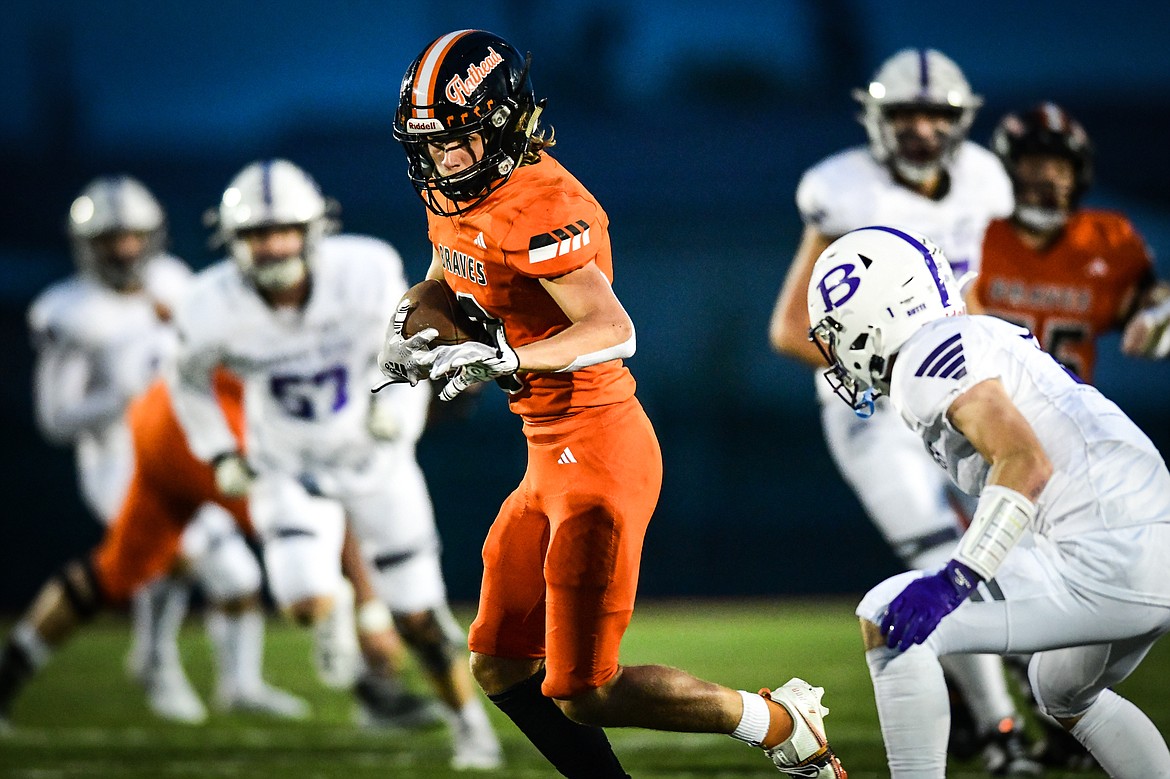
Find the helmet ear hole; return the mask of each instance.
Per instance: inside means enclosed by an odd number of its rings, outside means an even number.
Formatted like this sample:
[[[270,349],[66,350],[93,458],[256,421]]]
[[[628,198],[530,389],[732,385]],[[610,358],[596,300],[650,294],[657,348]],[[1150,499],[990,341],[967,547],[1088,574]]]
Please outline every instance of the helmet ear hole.
[[[502,128],[507,122],[512,113],[511,109],[506,105],[502,105],[491,113],[488,118],[490,125],[495,128]]]

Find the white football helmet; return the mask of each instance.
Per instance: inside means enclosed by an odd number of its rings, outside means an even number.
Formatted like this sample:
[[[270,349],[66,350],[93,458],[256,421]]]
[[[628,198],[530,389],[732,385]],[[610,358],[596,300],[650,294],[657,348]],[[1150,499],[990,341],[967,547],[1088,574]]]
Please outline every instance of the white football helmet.
[[[825,376],[837,394],[861,415],[872,412],[872,398],[889,392],[889,377],[893,358],[908,338],[926,323],[945,316],[966,314],[966,308],[950,265],[940,248],[924,236],[898,227],[872,226],[851,231],[829,245],[818,258],[814,266],[808,292],[810,339],[819,346],[831,368]]]
[[[218,228],[212,243],[225,244],[244,275],[261,289],[286,289],[298,283],[308,275],[320,239],[335,227],[328,215],[328,205],[314,180],[295,164],[283,159],[252,162],[235,176],[223,193],[215,218]],[[304,230],[304,248],[301,255],[289,257],[277,262],[259,264],[254,261],[250,247],[240,235],[250,230],[273,226],[301,226]]]
[[[878,161],[893,166],[899,175],[914,183],[921,183],[948,165],[968,133],[977,111],[983,101],[981,96],[974,94],[962,71],[950,58],[935,49],[903,49],[887,59],[878,70],[866,88],[854,90],[853,97],[861,103],[863,109],[859,117],[869,138],[871,152]],[[928,161],[907,159],[899,150],[899,143],[889,118],[889,111],[899,108],[930,108],[954,113],[955,118],[950,132],[943,140],[942,152],[937,159]]]
[[[95,276],[103,283],[116,289],[124,289],[136,283],[147,260],[161,251],[166,241],[165,216],[162,208],[150,191],[138,180],[127,175],[102,176],[89,183],[71,204],[67,226],[76,265],[81,272]],[[98,247],[100,240],[116,233],[140,233],[142,242],[136,255],[118,260],[113,256],[111,247]]]

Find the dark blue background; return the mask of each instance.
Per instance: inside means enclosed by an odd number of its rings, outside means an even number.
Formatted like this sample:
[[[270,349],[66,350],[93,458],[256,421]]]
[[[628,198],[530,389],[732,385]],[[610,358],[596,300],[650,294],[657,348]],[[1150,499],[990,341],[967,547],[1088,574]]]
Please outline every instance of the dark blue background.
[[[424,44],[462,26],[492,29],[534,54],[533,80],[557,135],[556,155],[595,193],[611,214],[618,293],[638,326],[639,351],[630,364],[663,444],[666,468],[663,497],[645,549],[643,595],[750,595],[861,591],[896,566],[829,462],[817,420],[810,372],[769,352],[765,324],[801,231],[792,198],[801,171],[830,152],[864,140],[849,94],[897,47],[927,44],[952,55],[987,102],[972,132],[983,143],[1002,112],[1055,98],[1083,120],[1099,147],[1099,177],[1088,203],[1125,210],[1158,251],[1169,244],[1170,73],[1160,12],[1147,2],[919,3],[902,0],[753,0],[705,4],[633,0],[579,3],[564,0],[400,3],[371,0],[215,2],[20,2],[6,10],[0,37],[3,108],[0,114],[0,344],[4,358],[0,483],[8,502],[0,551],[0,608],[18,607],[56,563],[91,546],[101,533],[77,500],[70,452],[44,445],[33,427],[25,307],[38,290],[73,270],[62,229],[69,201],[96,174],[126,171],[143,178],[169,210],[173,250],[199,268],[213,260],[199,218],[237,169],[260,156],[286,156],[309,170],[342,205],[345,228],[390,240],[404,255],[412,280],[421,277],[429,255],[422,207],[406,181],[404,157],[388,132],[401,74]],[[524,469],[519,425],[494,389],[458,418],[439,419],[420,447],[444,536],[448,581],[456,599],[475,597],[481,538],[498,505]],[[1162,400],[1170,366],[1121,359],[1113,337],[1104,344],[1097,383],[1137,419],[1165,452],[1170,444],[1170,417]]]

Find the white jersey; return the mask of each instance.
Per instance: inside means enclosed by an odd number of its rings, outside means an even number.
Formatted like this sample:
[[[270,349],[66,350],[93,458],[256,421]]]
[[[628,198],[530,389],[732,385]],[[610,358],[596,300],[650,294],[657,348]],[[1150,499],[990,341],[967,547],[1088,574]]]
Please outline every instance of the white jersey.
[[[852,230],[872,225],[904,226],[929,237],[942,248],[958,279],[968,272],[978,272],[984,231],[991,220],[1010,215],[1014,203],[1011,182],[999,160],[989,151],[971,141],[963,141],[949,167],[949,187],[943,196],[936,200],[925,197],[895,181],[887,167],[877,162],[866,147],[855,147],[830,156],[806,171],[798,185],[796,200],[803,220],[824,235],[835,238]]]
[[[375,359],[387,322],[406,287],[400,255],[386,243],[366,236],[329,236],[320,241],[312,267],[312,289],[303,310],[270,308],[232,260],[221,261],[198,275],[192,292],[177,312],[176,320],[182,337],[177,379],[173,384],[175,406],[195,456],[207,460],[237,447],[211,392],[211,371],[221,364],[244,380],[248,458],[259,471],[274,471],[299,476],[339,468],[362,467],[371,460],[374,441],[366,426],[372,400],[392,403],[399,389],[391,386],[373,397],[369,389],[380,381]],[[416,413],[403,421],[404,436],[413,440],[421,431],[425,409],[415,402]]]
[[[961,316],[934,320],[913,335],[901,348],[891,376],[891,404],[963,491],[977,495],[985,485],[991,466],[945,418],[953,399],[980,382],[997,378],[1038,437],[1054,467],[1054,474],[1041,497],[1033,530],[1058,544],[1092,548],[1073,558],[1072,577],[1090,589],[1124,599],[1136,594],[1153,596],[1166,590],[1159,572],[1156,581],[1102,582],[1099,578],[1109,558],[1139,560],[1142,550],[1125,550],[1123,529],[1170,521],[1170,474],[1152,442],[1120,409],[1091,386],[1082,384],[1039,347],[1028,331],[990,316]]]
[[[159,255],[147,261],[143,269],[143,289],[133,292],[117,292],[89,274],[78,274],[47,288],[31,305],[27,319],[38,351],[34,387],[37,419],[46,437],[54,442],[75,444],[82,494],[98,516],[107,521],[121,500],[133,468],[133,456],[129,433],[122,417],[130,400],[147,386],[173,359],[177,348],[176,334],[168,319],[190,283],[192,272],[182,261],[170,255]]]

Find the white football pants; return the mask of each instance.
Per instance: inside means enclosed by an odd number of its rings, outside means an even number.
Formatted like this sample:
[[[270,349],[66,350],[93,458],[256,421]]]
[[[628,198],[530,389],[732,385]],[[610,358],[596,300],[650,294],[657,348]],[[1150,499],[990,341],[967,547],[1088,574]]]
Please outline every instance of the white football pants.
[[[311,596],[331,596],[340,586],[340,555],[347,518],[360,543],[363,555],[370,562],[378,595],[394,613],[412,613],[445,606],[446,592],[439,564],[439,542],[431,503],[422,473],[414,458],[412,443],[379,446],[373,462],[360,473],[337,470],[301,477],[275,472],[263,473],[254,484],[250,497],[251,516],[262,541],[265,564],[274,598],[282,608]]]

